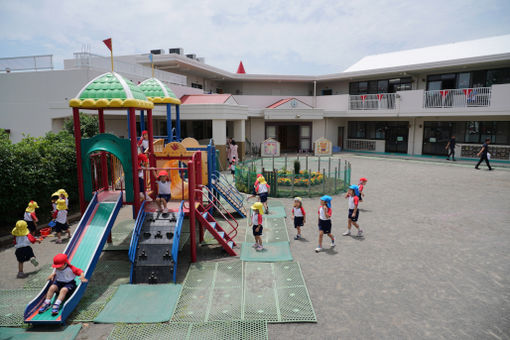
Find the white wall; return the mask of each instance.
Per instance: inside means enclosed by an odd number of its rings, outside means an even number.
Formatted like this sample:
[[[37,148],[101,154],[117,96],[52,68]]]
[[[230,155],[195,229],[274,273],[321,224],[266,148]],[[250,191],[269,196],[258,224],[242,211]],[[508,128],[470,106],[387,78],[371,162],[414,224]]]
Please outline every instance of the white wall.
[[[259,144],[263,142],[265,138],[265,126],[264,119],[260,118],[250,118],[250,141],[255,144]]]
[[[224,82],[222,87],[225,93],[230,93],[236,95],[267,95],[290,96],[307,96],[312,95],[313,87],[313,82],[271,82],[261,81],[239,82],[232,81],[234,82]]]

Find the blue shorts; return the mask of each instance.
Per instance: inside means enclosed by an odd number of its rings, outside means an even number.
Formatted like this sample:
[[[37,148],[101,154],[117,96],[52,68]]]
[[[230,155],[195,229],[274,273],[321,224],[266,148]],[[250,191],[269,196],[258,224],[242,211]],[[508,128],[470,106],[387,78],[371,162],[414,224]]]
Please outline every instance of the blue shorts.
[[[348,218],[349,219],[354,222],[358,221],[359,213],[359,209],[357,209],[356,213],[353,217],[353,213],[354,209],[349,209]]]
[[[58,287],[58,291],[59,291],[63,288],[67,288],[68,290],[68,294],[67,296],[68,298],[77,287],[75,280],[73,279],[72,281],[68,282],[55,281],[54,284],[55,285]]]
[[[300,227],[302,227],[304,224],[304,218],[303,216],[297,217],[299,216],[295,216],[294,219],[294,226],[295,228]]]
[[[56,222],[54,229],[54,231],[58,233],[63,231],[67,231],[69,228],[69,227],[66,223],[62,223]]]
[[[260,198],[260,202],[263,203],[267,202],[268,195],[267,191],[266,193],[260,193],[259,196]]]
[[[158,194],[158,196],[156,197],[164,199],[168,202],[169,200],[170,202],[171,195],[169,194]]]
[[[144,178],[139,177],[139,192],[144,193],[145,191],[145,183]]]
[[[322,230],[324,234],[330,234],[331,232],[331,220],[323,220],[319,219],[319,223],[318,227],[321,232]]]
[[[262,235],[263,227],[262,225],[253,225],[252,229],[254,237],[255,236],[260,236]],[[257,233],[256,228],[259,227],[260,227],[259,231]]]

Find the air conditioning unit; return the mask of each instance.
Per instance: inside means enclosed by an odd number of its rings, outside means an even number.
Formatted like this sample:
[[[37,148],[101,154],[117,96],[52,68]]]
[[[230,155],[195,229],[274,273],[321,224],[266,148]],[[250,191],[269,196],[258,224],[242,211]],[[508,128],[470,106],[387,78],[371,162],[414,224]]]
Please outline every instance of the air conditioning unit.
[[[199,57],[195,59],[198,60],[196,61],[203,63],[205,63],[205,58],[203,57]]]
[[[184,53],[184,52],[183,48],[170,48],[169,51],[170,54],[174,54],[183,55]]]
[[[196,58],[196,54],[186,54],[185,56],[188,58],[195,60]]]
[[[151,50],[150,53],[153,54],[164,54],[165,52],[165,50],[163,49],[153,49],[155,50]]]

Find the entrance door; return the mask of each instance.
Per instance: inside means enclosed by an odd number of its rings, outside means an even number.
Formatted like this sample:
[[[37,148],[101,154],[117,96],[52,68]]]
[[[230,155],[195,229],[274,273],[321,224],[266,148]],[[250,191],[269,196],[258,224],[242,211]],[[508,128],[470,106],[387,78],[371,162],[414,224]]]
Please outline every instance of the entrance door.
[[[338,127],[338,146],[343,150],[344,131],[344,127]]]
[[[445,148],[451,135],[451,123],[447,122],[425,122],[424,125],[423,154],[434,155],[440,155],[447,156],[447,151]]]
[[[409,133],[408,123],[403,123],[405,124],[400,123],[400,124],[391,125],[387,126],[385,134],[385,152],[396,153],[407,153],[408,143],[408,131]]]
[[[278,132],[281,150],[283,152],[297,152],[299,148],[299,125],[280,125]]]

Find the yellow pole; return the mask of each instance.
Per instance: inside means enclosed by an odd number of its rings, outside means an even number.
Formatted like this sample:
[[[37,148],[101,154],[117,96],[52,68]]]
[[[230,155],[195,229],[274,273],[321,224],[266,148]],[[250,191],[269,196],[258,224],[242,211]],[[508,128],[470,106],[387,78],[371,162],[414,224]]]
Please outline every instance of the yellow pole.
[[[113,55],[113,51],[111,51],[111,59],[112,73],[114,72],[114,66]]]

